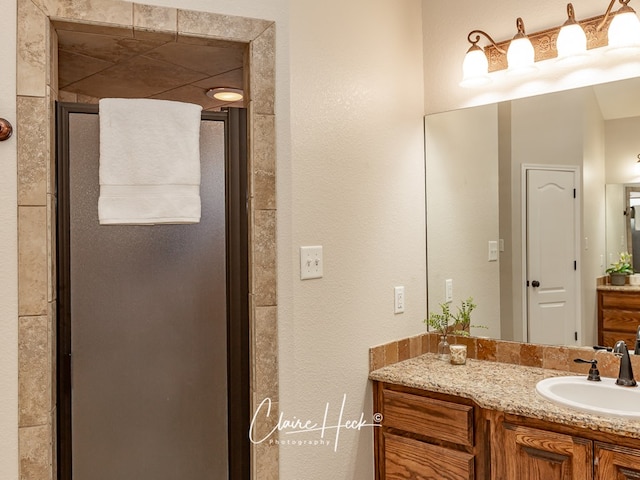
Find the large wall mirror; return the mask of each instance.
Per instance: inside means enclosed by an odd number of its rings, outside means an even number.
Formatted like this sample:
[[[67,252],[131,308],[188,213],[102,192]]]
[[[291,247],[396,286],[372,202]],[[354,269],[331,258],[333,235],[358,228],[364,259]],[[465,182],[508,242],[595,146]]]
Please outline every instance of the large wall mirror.
[[[446,280],[453,284],[452,308],[470,296],[477,305],[472,322],[484,328],[472,328],[472,334],[510,340],[549,344],[592,345],[596,343],[597,314],[596,281],[620,252],[640,248],[640,240],[633,242],[636,227],[640,239],[640,207],[630,209],[640,198],[640,78],[621,81],[425,116],[428,272],[428,311],[436,311],[446,299]]]

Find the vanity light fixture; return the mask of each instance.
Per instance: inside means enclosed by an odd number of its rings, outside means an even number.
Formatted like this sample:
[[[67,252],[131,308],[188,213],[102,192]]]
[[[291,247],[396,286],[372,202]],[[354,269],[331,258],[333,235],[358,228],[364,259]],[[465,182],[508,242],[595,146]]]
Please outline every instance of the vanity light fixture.
[[[516,21],[517,32],[510,43],[507,52],[508,73],[513,74],[521,74],[529,72],[536,69],[535,64],[535,51],[530,39],[526,34],[523,20],[519,17]]]
[[[619,0],[624,5],[615,13],[608,30],[608,44],[610,48],[615,49],[619,48],[640,47],[640,20],[633,9],[628,6],[629,0]]]
[[[467,87],[479,86],[490,83],[491,80],[488,74],[489,66],[488,60],[484,50],[477,45],[480,40],[480,35],[484,35],[495,47],[499,53],[506,55],[506,51],[497,46],[492,37],[482,30],[473,30],[468,35],[468,41],[472,44],[467,52],[463,61],[463,79],[460,86]],[[475,40],[471,39],[475,33]]]
[[[567,60],[585,55],[587,51],[587,38],[583,28],[576,20],[573,6],[570,2],[567,6],[567,12],[568,18],[559,31],[556,43],[558,55],[558,61]]]
[[[244,96],[243,90],[234,88],[221,87],[209,89],[205,94],[211,98],[227,102],[236,102],[242,100]]]
[[[4,118],[0,118],[0,141],[4,141],[11,137],[11,136],[13,132],[13,128],[10,122]]]
[[[491,82],[490,72],[506,69],[508,74],[535,71],[535,62],[555,58],[561,61],[576,60],[588,54],[589,50],[608,46],[607,51],[614,51],[631,47],[640,48],[640,20],[633,9],[628,4],[631,0],[617,0],[623,6],[614,13],[610,12],[616,0],[610,0],[605,14],[580,21],[575,20],[575,14],[572,3],[567,4],[567,19],[563,25],[527,35],[522,18],[516,20],[517,33],[512,40],[497,43],[483,30],[474,30],[469,33],[468,40],[471,44],[463,62],[463,78],[460,85],[464,87],[472,87]],[[491,43],[482,49],[479,45],[480,34],[485,36]],[[481,59],[481,52],[485,58]]]

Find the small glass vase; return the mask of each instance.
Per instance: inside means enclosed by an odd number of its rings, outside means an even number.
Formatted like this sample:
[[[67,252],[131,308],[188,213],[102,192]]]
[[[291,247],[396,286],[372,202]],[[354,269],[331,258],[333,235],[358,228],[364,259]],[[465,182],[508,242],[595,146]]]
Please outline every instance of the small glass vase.
[[[450,346],[447,340],[447,335],[441,335],[440,340],[438,344],[438,358],[444,361],[450,362]]]

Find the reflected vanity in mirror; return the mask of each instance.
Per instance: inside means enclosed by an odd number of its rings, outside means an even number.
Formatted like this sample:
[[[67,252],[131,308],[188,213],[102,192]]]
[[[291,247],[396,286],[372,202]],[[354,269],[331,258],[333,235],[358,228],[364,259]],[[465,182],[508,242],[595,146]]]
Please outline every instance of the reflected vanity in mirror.
[[[640,239],[640,211],[629,208],[640,201],[640,139],[640,78],[615,82],[425,116],[427,216],[428,305],[431,312],[445,301],[445,284],[453,285],[453,304],[471,296],[477,305],[472,323],[486,328],[472,330],[472,334],[508,340],[561,345],[595,345],[598,339],[597,322],[597,281],[620,252],[640,247],[640,240],[633,242],[636,220]],[[640,251],[634,256],[640,261]]]
[[[606,203],[607,207],[606,226],[607,261],[610,265],[616,260],[621,252],[628,252],[632,254],[632,261],[634,272],[640,272],[640,183],[631,184],[625,183],[611,183],[606,185]]]

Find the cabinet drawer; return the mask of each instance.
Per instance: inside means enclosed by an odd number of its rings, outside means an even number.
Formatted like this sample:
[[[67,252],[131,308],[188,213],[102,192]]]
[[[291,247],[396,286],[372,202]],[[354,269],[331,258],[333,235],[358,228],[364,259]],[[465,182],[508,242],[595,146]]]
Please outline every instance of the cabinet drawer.
[[[636,334],[621,333],[614,331],[602,331],[602,342],[603,346],[613,347],[618,340],[624,340],[626,344],[628,349],[633,350],[635,347],[635,340]]]
[[[625,332],[635,333],[640,322],[640,311],[616,310],[605,309],[603,312],[603,328],[606,330],[613,330]]]
[[[596,441],[595,446],[595,456],[596,460],[595,467],[595,480],[622,479],[635,479],[640,478],[640,450],[605,444]]]
[[[385,480],[428,479],[443,479],[446,471],[446,480],[474,480],[474,459],[473,455],[425,443],[416,440],[385,433]]]
[[[635,310],[640,309],[640,292],[627,293],[617,292],[602,292],[602,308],[618,308]]]
[[[473,446],[473,407],[445,401],[384,389],[383,394],[383,425],[386,426],[467,446]]]

